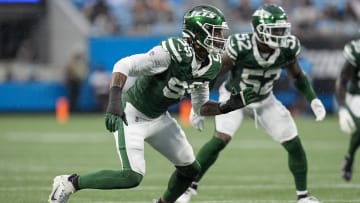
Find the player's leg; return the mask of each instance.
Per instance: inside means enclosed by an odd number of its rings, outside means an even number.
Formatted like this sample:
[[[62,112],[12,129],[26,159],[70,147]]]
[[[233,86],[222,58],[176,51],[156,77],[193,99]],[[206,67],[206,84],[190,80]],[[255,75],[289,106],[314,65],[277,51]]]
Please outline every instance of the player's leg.
[[[341,170],[341,175],[344,180],[349,181],[351,180],[353,171],[353,166],[356,152],[360,146],[360,111],[358,107],[359,107],[360,103],[360,96],[356,96],[348,94],[347,93],[346,99],[347,105],[350,111],[356,126],[356,128],[354,132],[350,135],[350,141],[348,147],[347,153],[344,158],[343,163]]]
[[[53,190],[50,195],[49,202],[54,203],[62,203],[66,202],[70,195],[75,192],[82,189],[122,189],[136,187],[140,183],[145,172],[144,149],[144,139],[145,135],[144,132],[149,132],[145,130],[138,131],[137,129],[145,129],[151,125],[150,121],[140,123],[134,118],[138,117],[137,112],[129,103],[125,109],[127,115],[128,125],[121,125],[120,129],[114,133],[116,147],[121,163],[121,170],[102,170],[88,174],[80,175],[73,174],[72,176],[64,175],[55,177],[53,186]]]
[[[199,182],[200,180],[210,167],[214,164],[218,157],[220,153],[230,141],[237,130],[240,126],[243,119],[243,114],[241,109],[234,111],[228,113],[215,116],[215,131],[213,137],[207,142],[202,146],[197,154],[196,158],[199,162],[201,166],[201,171],[197,178],[196,177],[196,182]],[[231,93],[225,89],[225,82],[219,87],[219,102],[225,101],[229,99],[231,95]]]
[[[240,126],[243,118],[242,110],[237,110],[221,115],[215,116],[215,128],[214,136],[207,142],[202,146],[197,154],[196,158],[199,162],[201,166],[201,170],[200,174],[196,177],[196,182],[199,182],[200,180],[208,170],[216,161],[220,153],[226,146],[231,140],[233,136],[237,130]]]
[[[271,94],[267,99],[263,101],[263,105],[255,111],[257,115],[257,121],[260,127],[266,131],[274,140],[282,144],[282,145],[286,150],[288,154],[288,166],[294,178],[295,185],[297,194],[299,201],[306,202],[319,202],[313,197],[309,196],[307,189],[307,160],[306,155],[299,136],[297,136],[298,134],[297,128],[293,119],[289,111]]]
[[[348,148],[347,153],[344,157],[342,166],[341,171],[341,175],[344,180],[349,181],[351,180],[353,171],[353,166],[356,152],[360,145],[360,131],[358,126],[356,130],[350,136],[350,142]],[[358,122],[359,124],[360,120],[358,118],[356,122]]]
[[[135,132],[127,135],[131,135],[126,137],[123,131],[120,130],[114,133],[117,149],[120,159],[122,168],[119,170],[102,170],[95,172],[78,176],[78,189],[125,189],[135,187],[140,184],[145,171],[145,164],[143,152],[144,149],[143,144],[143,140],[142,136],[136,136]],[[136,125],[134,127],[130,122],[128,128],[136,127],[140,127]]]
[[[240,126],[243,118],[242,110],[237,110],[221,115],[215,116],[215,130],[214,134],[211,139],[202,146],[197,154],[196,158],[201,166],[201,170],[199,174],[191,185],[186,191],[185,193],[178,198],[177,202],[181,203],[185,203],[190,202],[192,196],[197,194],[198,184],[201,179],[212,165],[215,163],[220,153],[226,146],[230,141],[232,137]],[[219,90],[219,101],[226,101],[230,97],[230,93],[224,87],[224,85],[222,85]]]
[[[163,155],[175,165],[176,169],[171,176],[168,183],[168,186],[162,197],[160,201],[167,202],[175,202],[178,197],[185,192],[185,190],[189,187],[191,183],[198,174],[200,170],[200,164],[195,160],[195,156],[192,147],[188,141],[183,131],[175,119],[171,118],[168,113],[161,117],[157,122],[158,124],[153,127],[155,128],[158,125],[161,131],[156,134],[146,138],[146,142],[148,142],[152,147],[158,151]]]

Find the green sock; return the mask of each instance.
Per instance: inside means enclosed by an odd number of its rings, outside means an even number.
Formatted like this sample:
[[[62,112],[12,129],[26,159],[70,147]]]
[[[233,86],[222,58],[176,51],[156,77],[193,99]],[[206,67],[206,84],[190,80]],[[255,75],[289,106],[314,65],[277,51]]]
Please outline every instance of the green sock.
[[[164,194],[163,197],[167,202],[175,202],[186,190],[191,184],[194,179],[199,172],[200,170],[200,165],[196,160],[193,164],[186,166],[176,166],[176,170],[171,176],[169,180],[167,189]]]
[[[290,170],[294,177],[296,189],[298,191],[303,191],[307,190],[307,161],[305,152],[302,145],[299,137],[298,136],[291,140],[284,143],[283,144],[288,153],[288,165]]]
[[[226,145],[224,141],[218,138],[213,136],[207,143],[202,146],[197,155],[197,159],[201,166],[201,171],[199,175],[197,176],[196,181],[198,182],[206,172],[214,163],[217,159],[221,150],[225,148]]]
[[[79,189],[125,189],[135,187],[140,184],[141,181],[143,177],[142,175],[133,171],[129,170],[119,170],[115,171],[111,170],[103,170],[97,172],[79,176],[78,181]]]
[[[354,159],[355,155],[356,152],[360,145],[360,130],[356,130],[351,136],[348,152],[349,155],[351,159]]]

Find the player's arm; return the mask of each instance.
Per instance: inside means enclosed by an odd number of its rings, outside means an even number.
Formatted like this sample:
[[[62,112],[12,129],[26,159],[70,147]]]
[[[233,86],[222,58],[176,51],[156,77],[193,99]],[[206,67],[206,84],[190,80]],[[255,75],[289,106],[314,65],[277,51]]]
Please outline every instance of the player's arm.
[[[346,98],[346,85],[349,80],[350,80],[352,75],[355,74],[353,66],[350,62],[346,60],[336,81],[335,88],[335,96],[339,106],[338,112],[340,129],[344,132],[348,134],[352,133],[356,127],[355,123],[350,113],[346,107],[345,96]]]
[[[326,114],[325,108],[324,107],[321,101],[318,99],[309,79],[304,73],[299,64],[297,58],[295,58],[292,63],[289,64],[286,68],[286,70],[289,76],[294,80],[294,84],[298,91],[305,97],[308,102],[310,102],[311,107],[316,117],[316,121],[320,121],[324,119]]]
[[[228,113],[234,110],[242,108],[247,105],[256,101],[258,101],[258,97],[256,93],[251,89],[253,88],[247,88],[242,91],[236,94],[232,94],[228,100],[224,102],[218,102],[210,100],[209,100],[201,106],[200,111],[200,115],[205,116],[210,116]]]
[[[205,123],[205,118],[200,112],[201,107],[204,105],[203,109],[204,108],[214,108],[214,110],[215,114],[219,114],[220,110],[218,111],[216,102],[213,102],[216,104],[212,104],[212,102],[207,103],[209,100],[209,94],[210,90],[216,83],[220,83],[224,81],[224,77],[227,72],[233,68],[233,64],[231,58],[224,52],[222,55],[222,67],[216,78],[208,85],[208,83],[205,83],[192,90],[191,98],[192,104],[192,108],[190,113],[190,117],[191,125],[195,128],[201,131],[204,129]],[[207,113],[211,114],[210,112]]]
[[[201,106],[200,111],[201,116],[209,116],[223,114],[230,112],[237,109],[242,108],[247,105],[258,100],[258,95],[250,88],[245,89],[236,94],[232,94],[228,100],[220,103],[215,101],[209,100]],[[223,80],[225,74],[232,70],[235,66],[234,60],[236,59],[237,55],[232,54],[228,51],[222,53],[222,67],[219,74],[218,73],[217,79]],[[230,45],[231,47],[230,39],[227,44],[228,50]]]
[[[210,89],[214,89],[212,88],[216,85],[214,84],[220,84],[226,80],[227,74],[228,73],[233,69],[235,65],[234,65],[233,61],[226,52],[223,52],[221,56],[222,58],[222,66],[220,70],[220,71],[216,77],[216,79],[211,82],[210,85]]]
[[[118,128],[121,120],[127,125],[126,114],[125,116],[124,110],[122,106],[122,90],[124,86],[127,79],[126,75],[120,72],[113,72],[110,86],[109,97],[108,105],[106,110],[105,119],[105,124],[107,129],[111,132],[115,132]]]
[[[297,59],[293,59],[295,60],[287,66],[286,69],[287,73],[293,81],[295,86],[300,93],[305,97],[307,101],[311,102],[313,99],[317,98],[317,96],[313,88],[309,79],[304,73],[299,64]]]
[[[229,57],[230,56],[226,53],[228,52],[223,52],[222,55],[222,67],[220,71],[219,76],[221,76],[225,75],[225,74],[233,69],[235,65],[233,59]]]
[[[351,77],[354,73],[353,65],[347,61],[346,60],[342,68],[339,76],[336,81],[335,90],[335,95],[339,106],[345,106],[345,102],[346,86],[347,82],[349,81]]]
[[[106,112],[105,121],[106,128],[111,132],[115,132],[119,127],[122,120],[127,126],[126,116],[122,104],[122,95],[124,86],[128,76],[148,75],[152,75],[160,73],[166,70],[171,61],[169,53],[164,49],[160,46],[156,46],[148,52],[141,54],[137,54],[127,57],[121,59],[115,63],[113,70],[112,78],[110,87],[109,100]]]

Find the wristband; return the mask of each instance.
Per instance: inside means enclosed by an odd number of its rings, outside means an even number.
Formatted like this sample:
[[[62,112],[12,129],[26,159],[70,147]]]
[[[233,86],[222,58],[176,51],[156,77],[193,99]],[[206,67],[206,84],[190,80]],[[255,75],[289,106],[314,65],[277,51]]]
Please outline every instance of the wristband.
[[[306,99],[306,100],[310,102],[311,101],[317,97],[315,92],[307,76],[303,75],[305,76],[302,76],[296,80],[295,80],[294,84],[295,86],[299,91]]]
[[[121,88],[117,86],[114,86],[110,88],[109,97],[109,101],[107,109],[106,113],[107,112],[112,113],[118,115],[122,115],[121,108],[119,108],[122,104],[122,88]]]

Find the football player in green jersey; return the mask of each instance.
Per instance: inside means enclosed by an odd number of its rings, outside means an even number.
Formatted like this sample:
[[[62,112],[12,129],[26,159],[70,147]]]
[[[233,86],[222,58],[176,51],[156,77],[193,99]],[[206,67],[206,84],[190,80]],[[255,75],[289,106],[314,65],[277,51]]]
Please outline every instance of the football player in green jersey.
[[[355,154],[360,145],[360,76],[360,39],[349,41],[345,46],[343,53],[346,59],[339,76],[336,82],[336,98],[339,105],[338,115],[339,117],[339,122],[341,130],[347,134],[351,135],[347,153],[344,158],[341,173],[342,178],[347,181],[350,181],[352,177],[354,158],[355,158]]]
[[[192,148],[179,124],[167,111],[170,106],[176,104],[186,96],[190,96],[195,113],[199,115],[215,115],[232,111],[256,100],[256,93],[250,89],[232,95],[228,101],[221,103],[209,100],[209,83],[215,79],[221,68],[222,59],[220,54],[224,48],[225,42],[223,31],[227,28],[227,24],[221,11],[214,7],[207,5],[194,7],[184,15],[183,37],[173,37],[163,41],[160,45],[156,46],[146,53],[133,55],[120,60],[114,65],[108,106],[105,118],[106,128],[114,134],[117,151],[121,162],[121,170],[104,170],[82,175],[61,175],[55,177],[52,191],[49,198],[50,203],[66,203],[71,194],[82,189],[124,189],[136,187],[140,184],[145,174],[144,145],[145,141],[167,158],[176,168],[168,183],[168,188],[160,199],[154,201],[159,202],[172,203],[186,190],[200,171],[200,166],[196,159]],[[136,82],[129,90],[122,94],[122,90],[128,76],[138,76]]]
[[[253,32],[244,34],[234,34],[229,37],[226,46],[226,51],[223,57],[223,68],[222,72],[230,71],[230,77],[223,83],[219,89],[219,100],[224,101],[229,98],[233,89],[240,91],[251,86],[261,100],[253,103],[243,108],[229,113],[216,116],[215,119],[216,126],[214,135],[199,151],[196,157],[201,166],[201,172],[189,189],[177,200],[182,203],[186,203],[190,201],[192,195],[196,194],[197,184],[209,168],[216,160],[220,153],[230,141],[240,126],[243,118],[243,114],[251,116],[255,121],[255,125],[261,128],[274,140],[278,142],[284,147],[288,154],[288,166],[294,178],[298,203],[316,203],[320,202],[308,194],[307,187],[307,162],[305,152],[298,134],[296,125],[289,111],[275,97],[272,91],[274,82],[279,78],[282,69],[286,70],[288,75],[293,79],[296,87],[310,103],[317,121],[324,120],[326,112],[322,103],[317,97],[307,77],[303,72],[296,58],[300,52],[300,44],[298,39],[294,36],[290,34],[290,24],[287,20],[287,16],[283,9],[279,6],[271,4],[265,4],[254,12],[252,19]],[[203,127],[201,117],[194,115],[190,119],[194,127]]]

